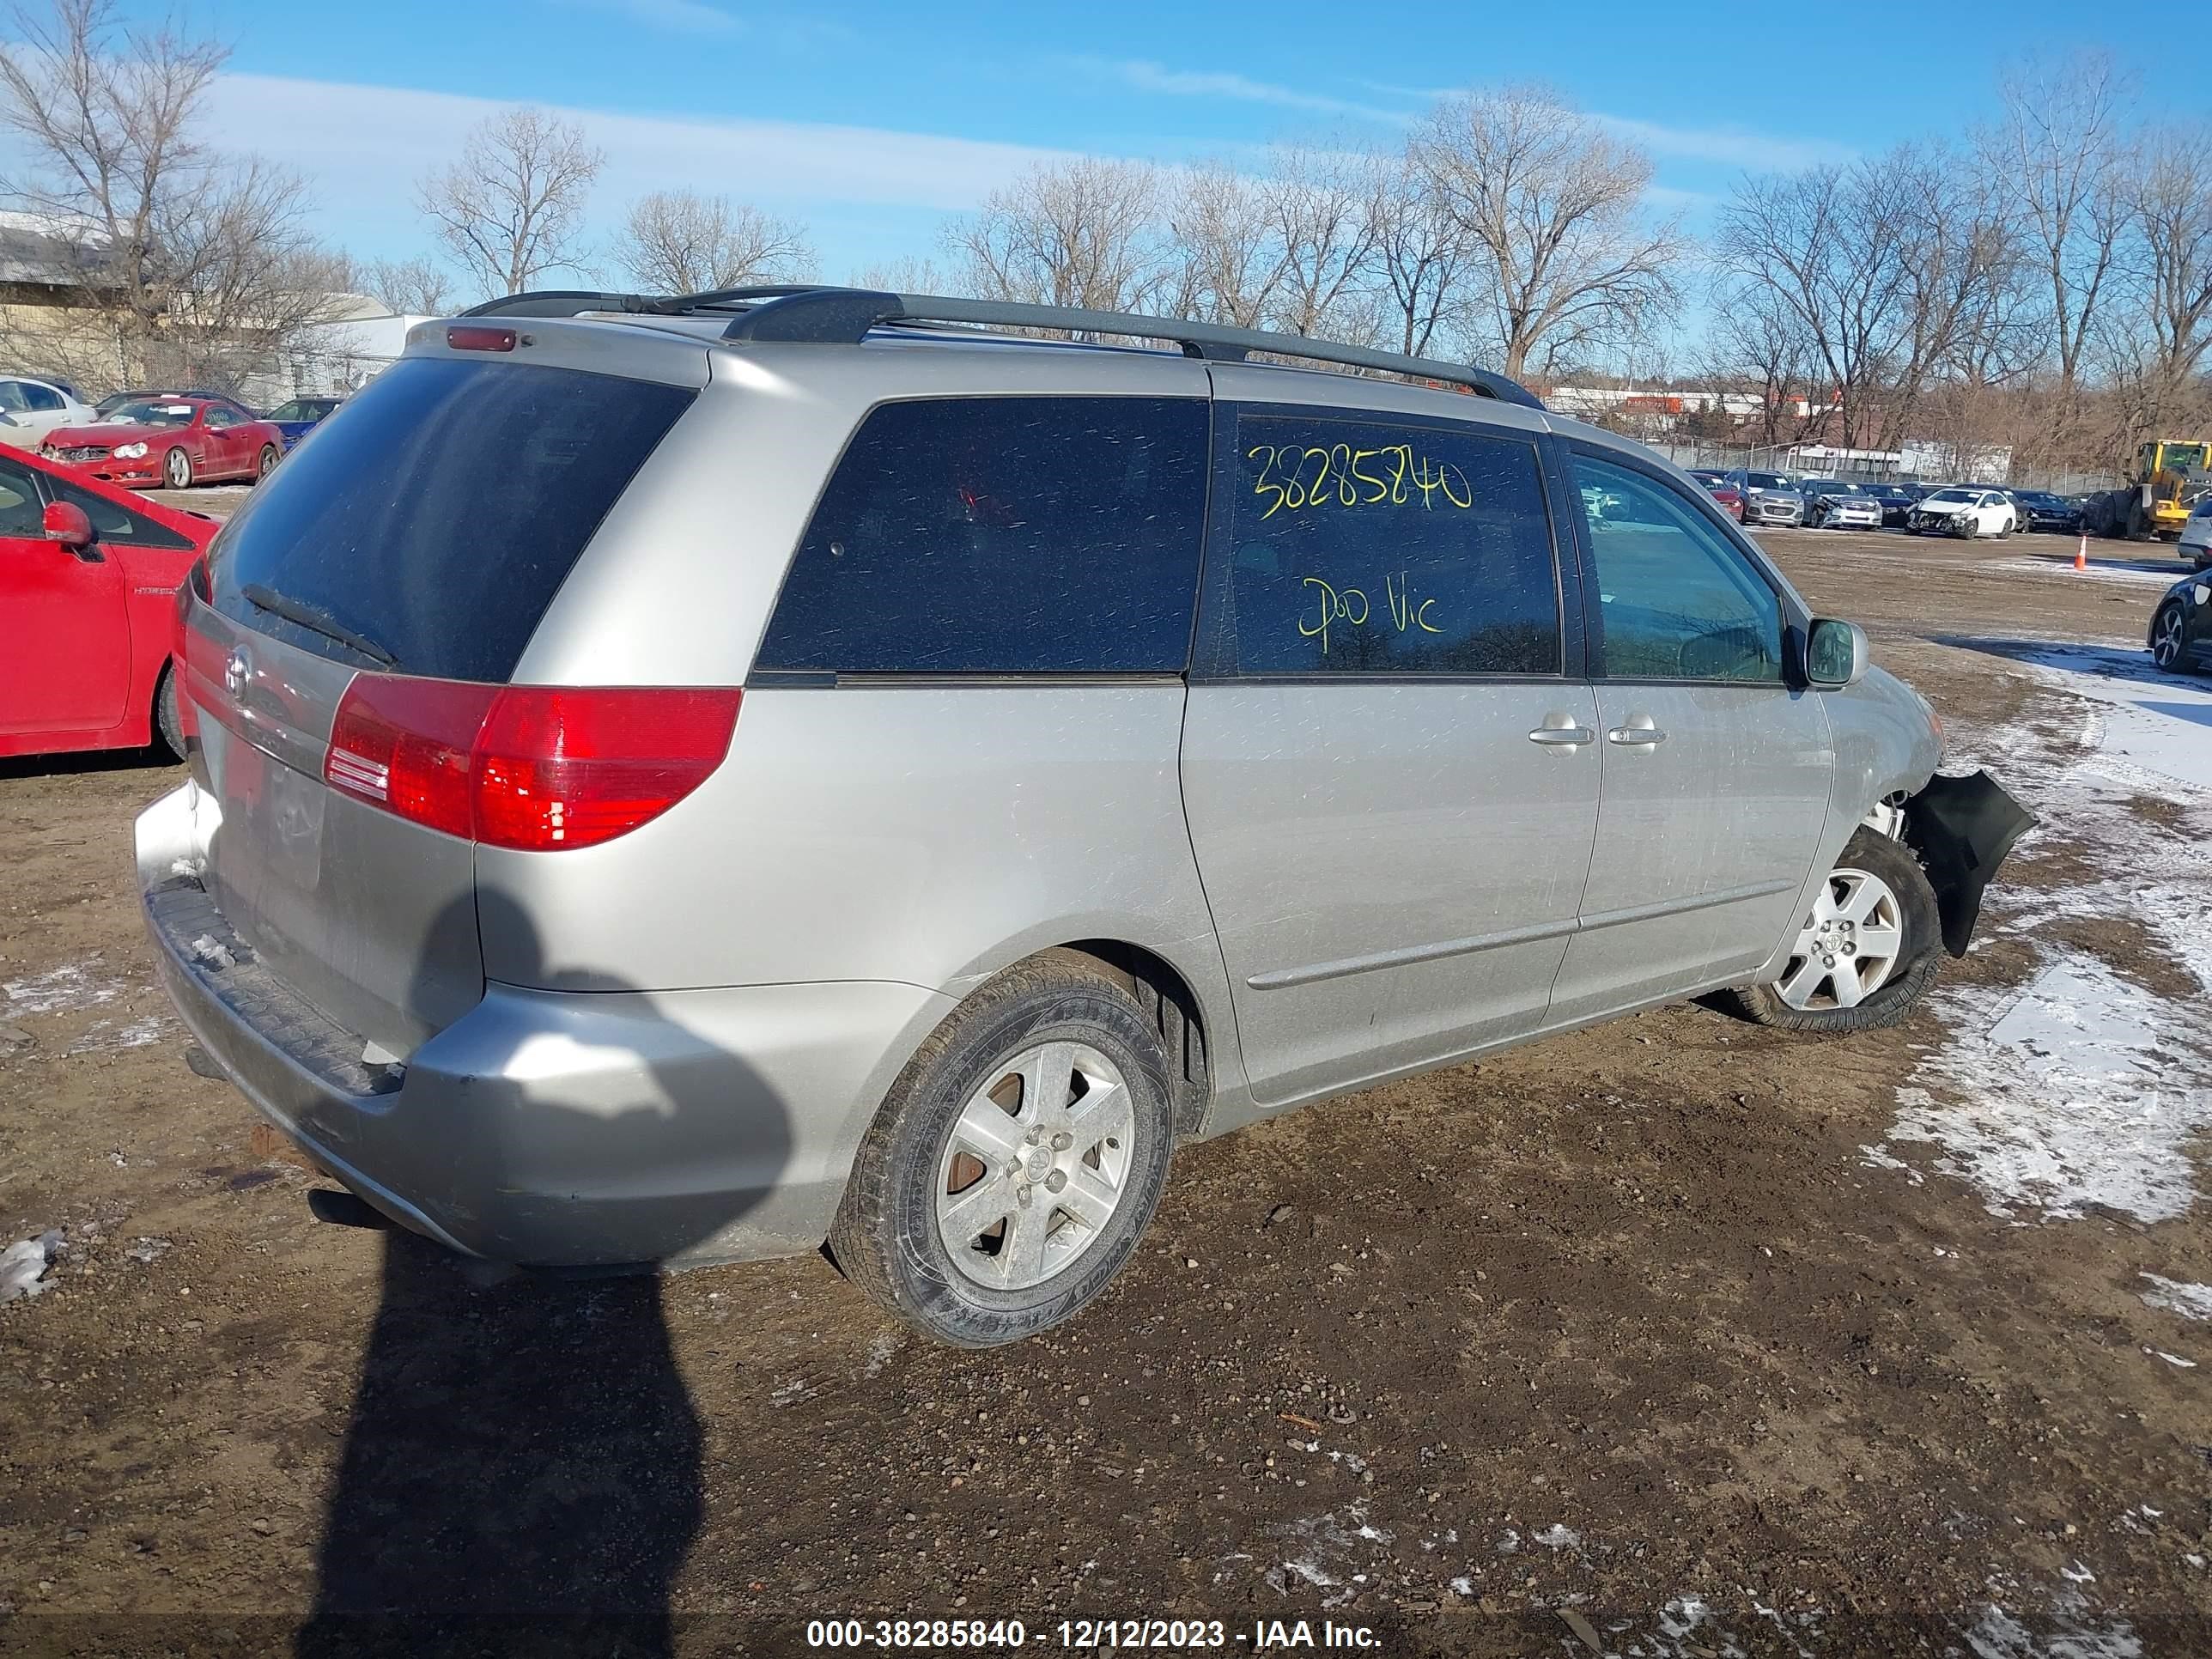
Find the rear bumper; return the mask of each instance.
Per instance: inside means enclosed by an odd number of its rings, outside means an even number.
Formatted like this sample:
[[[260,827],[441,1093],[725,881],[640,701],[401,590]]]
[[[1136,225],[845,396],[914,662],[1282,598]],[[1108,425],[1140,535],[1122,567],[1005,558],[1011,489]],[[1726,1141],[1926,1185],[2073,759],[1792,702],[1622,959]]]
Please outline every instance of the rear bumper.
[[[217,823],[211,801],[190,784],[150,806],[137,823],[137,854],[143,904],[161,977],[186,1026],[256,1108],[347,1186],[392,1218],[466,1255],[543,1266],[692,1265],[808,1252],[825,1238],[861,1134],[897,1071],[953,1000],[924,988],[886,981],[773,985],[660,993],[556,993],[488,983],[482,1002],[395,1066],[364,1064],[363,1046],[259,964],[191,872]]]

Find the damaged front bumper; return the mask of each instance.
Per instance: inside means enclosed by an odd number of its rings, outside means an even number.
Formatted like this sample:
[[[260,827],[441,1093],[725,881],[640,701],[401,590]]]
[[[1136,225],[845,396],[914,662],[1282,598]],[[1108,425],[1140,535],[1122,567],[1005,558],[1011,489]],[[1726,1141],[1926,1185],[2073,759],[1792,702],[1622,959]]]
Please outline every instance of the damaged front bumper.
[[[1966,776],[1936,775],[1905,803],[1902,839],[1920,860],[1936,897],[1944,946],[1954,959],[1964,956],[1978,921],[1984,890],[2005,857],[2036,818],[1983,770]]]

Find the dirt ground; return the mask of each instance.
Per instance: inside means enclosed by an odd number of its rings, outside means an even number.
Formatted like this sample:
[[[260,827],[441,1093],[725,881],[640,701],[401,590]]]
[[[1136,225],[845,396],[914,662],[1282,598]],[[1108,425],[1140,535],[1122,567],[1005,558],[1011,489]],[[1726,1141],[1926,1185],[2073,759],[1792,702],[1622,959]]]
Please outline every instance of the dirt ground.
[[[303,1200],[317,1180],[277,1155],[230,1088],[197,1076],[153,979],[126,870],[130,817],[179,775],[138,757],[0,763],[0,1242],[64,1230],[44,1293],[0,1309],[0,1648],[36,1652],[795,1652],[817,1618],[1022,1620],[1031,1649],[1081,1645],[1061,1620],[1220,1620],[1226,1649],[1254,1650],[1273,1620],[1365,1628],[1386,1653],[2196,1655],[2212,1646],[2212,1243],[2191,1158],[2212,1099],[2204,911],[2212,792],[2118,762],[2096,773],[2101,706],[2019,658],[2039,641],[2087,641],[2088,668],[2124,681],[2172,562],[2159,549],[2100,544],[2087,576],[2053,538],[1940,546],[1889,534],[1777,532],[1767,542],[1816,605],[1868,623],[1878,658],[1935,700],[1955,756],[1984,759],[2045,817],[1994,890],[1982,941],[1903,1029],[1814,1045],[1684,1005],[1360,1095],[1181,1152],[1154,1229],[1119,1285],[1072,1327],[1009,1351],[954,1353],[909,1339],[817,1258],[639,1280],[486,1279],[404,1236],[319,1224]],[[2042,1047],[2005,1048],[1997,1018],[2056,965],[2095,989],[2075,1015],[2134,1021],[2141,1058],[2076,1085]]]

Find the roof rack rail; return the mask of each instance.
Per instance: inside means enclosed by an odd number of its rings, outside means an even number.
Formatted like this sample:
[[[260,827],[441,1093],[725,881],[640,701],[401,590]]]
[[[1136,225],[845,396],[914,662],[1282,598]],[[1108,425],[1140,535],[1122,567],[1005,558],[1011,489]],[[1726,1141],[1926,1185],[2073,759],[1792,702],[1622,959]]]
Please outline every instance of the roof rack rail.
[[[1540,410],[1545,406],[1532,392],[1506,376],[1477,368],[1265,331],[1164,318],[1021,302],[897,294],[832,285],[774,284],[737,287],[665,298],[614,292],[550,290],[522,293],[485,302],[460,314],[570,317],[595,310],[650,315],[678,315],[725,307],[738,311],[722,333],[726,340],[858,343],[875,327],[941,323],[1052,330],[1170,342],[1192,357],[1237,362],[1256,352],[1371,370],[1466,387],[1480,394]]]
[[[725,330],[725,338],[858,341],[869,327],[939,322],[1054,330],[1171,342],[1191,356],[1214,361],[1240,362],[1254,352],[1389,373],[1467,387],[1480,394],[1540,410],[1542,402],[1518,383],[1490,370],[1275,332],[1171,319],[1036,304],[929,295],[876,294],[860,290],[817,289],[753,304]]]

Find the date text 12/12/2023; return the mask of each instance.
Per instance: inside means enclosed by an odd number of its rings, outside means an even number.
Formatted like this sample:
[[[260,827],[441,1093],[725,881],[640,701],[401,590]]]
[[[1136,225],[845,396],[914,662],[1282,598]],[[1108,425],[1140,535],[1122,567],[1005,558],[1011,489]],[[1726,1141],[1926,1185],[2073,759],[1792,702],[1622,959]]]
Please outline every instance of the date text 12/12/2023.
[[[989,1655],[1017,1652],[1028,1646],[1083,1653],[1241,1649],[1255,1652],[1315,1650],[1380,1652],[1382,1638],[1371,1626],[1324,1620],[1263,1620],[1239,1627],[1220,1620],[1094,1618],[1061,1620],[1031,1632],[1021,1620],[982,1619],[866,1620],[851,1618],[810,1620],[805,1628],[806,1645],[817,1650],[890,1650]]]

